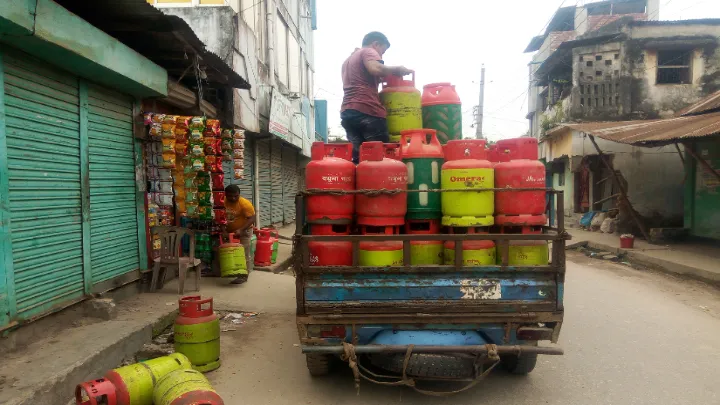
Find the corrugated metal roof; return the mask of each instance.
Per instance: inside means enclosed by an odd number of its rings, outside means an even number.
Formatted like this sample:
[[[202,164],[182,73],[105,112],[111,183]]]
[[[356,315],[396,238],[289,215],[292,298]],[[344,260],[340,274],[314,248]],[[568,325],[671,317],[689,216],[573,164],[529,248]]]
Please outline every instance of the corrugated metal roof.
[[[708,114],[655,120],[642,120],[615,122],[573,123],[563,124],[547,132],[546,136],[550,137],[565,130],[572,129],[615,142],[640,146],[657,146],[679,142],[690,139],[711,136],[720,135],[720,112]]]
[[[696,115],[701,114],[715,110],[720,108],[720,91],[718,91],[704,98],[698,102],[680,111],[677,115],[680,116]]]
[[[165,14],[144,0],[110,0],[98,1],[76,0],[55,0],[59,4],[157,64],[176,77],[184,76],[190,87],[196,80],[192,69],[187,69],[191,61],[189,57],[196,52],[202,60],[200,64],[208,67],[205,71],[208,82],[243,89],[250,89],[250,83],[238,74],[219,56],[207,50],[205,46],[185,20],[177,16]]]

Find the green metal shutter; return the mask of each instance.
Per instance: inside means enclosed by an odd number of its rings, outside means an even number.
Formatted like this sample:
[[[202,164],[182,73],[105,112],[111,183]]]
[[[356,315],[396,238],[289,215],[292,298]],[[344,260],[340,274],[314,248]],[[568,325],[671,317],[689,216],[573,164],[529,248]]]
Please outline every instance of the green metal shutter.
[[[225,185],[235,184],[239,186],[241,192],[241,196],[247,199],[257,208],[257,204],[254,200],[254,144],[253,140],[246,138],[245,142],[244,165],[244,178],[238,180],[234,178],[234,168],[232,162],[224,162],[223,167],[225,178]]]
[[[271,149],[271,178],[272,200],[272,204],[271,208],[272,212],[272,223],[274,224],[283,222],[283,182],[282,159],[281,151],[282,147],[282,142],[276,140],[272,142]]]
[[[262,226],[267,226],[272,224],[272,213],[271,209],[272,203],[271,170],[270,147],[270,140],[263,140],[261,141],[257,141],[258,149],[258,155],[259,175],[258,184],[260,196],[260,203],[257,208],[260,210],[260,221]]]
[[[92,278],[92,285],[139,269],[138,230],[136,206],[134,148],[132,106],[132,100],[128,97],[94,85],[88,85],[88,130],[90,209],[90,243]]]
[[[297,193],[298,180],[297,157],[297,153],[296,149],[286,146],[282,150],[283,191],[284,199],[284,223],[292,223],[295,219],[295,196]]]
[[[60,304],[82,297],[84,293],[82,222],[79,92],[78,79],[25,57],[3,52],[5,123],[6,128],[10,224],[12,251],[12,286],[16,311],[13,317],[22,320],[47,311]]]

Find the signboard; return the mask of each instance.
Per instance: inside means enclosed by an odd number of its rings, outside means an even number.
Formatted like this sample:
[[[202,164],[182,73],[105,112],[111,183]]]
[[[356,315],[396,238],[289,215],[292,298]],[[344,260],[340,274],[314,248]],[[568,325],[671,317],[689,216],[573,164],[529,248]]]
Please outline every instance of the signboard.
[[[291,102],[276,89],[273,89],[272,93],[269,123],[269,132],[285,140],[289,140],[290,136],[290,130],[293,114],[293,110]]]

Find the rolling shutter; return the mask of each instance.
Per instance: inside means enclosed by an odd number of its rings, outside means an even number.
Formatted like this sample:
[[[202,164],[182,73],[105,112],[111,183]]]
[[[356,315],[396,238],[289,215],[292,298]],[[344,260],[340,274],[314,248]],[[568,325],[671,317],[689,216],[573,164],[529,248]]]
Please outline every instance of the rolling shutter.
[[[259,173],[258,184],[260,196],[260,201],[257,207],[260,211],[260,218],[261,226],[267,226],[272,224],[272,212],[271,208],[272,204],[271,173],[270,144],[270,140],[264,140],[260,141],[257,141],[258,147],[258,155]]]
[[[283,144],[279,141],[273,141],[271,148],[271,179],[272,199],[271,204],[272,218],[272,223],[274,224],[283,222],[283,182],[282,159],[281,149]]]
[[[96,284],[138,269],[139,265],[138,234],[135,187],[133,122],[132,117],[132,99],[93,85],[88,85],[88,123],[90,214],[90,236],[92,283]]]
[[[297,193],[298,178],[297,159],[297,153],[295,149],[287,146],[283,148],[282,153],[283,190],[284,200],[284,223],[292,223],[295,219],[295,196]]]
[[[26,319],[46,311],[61,303],[82,297],[84,292],[80,158],[80,127],[78,79],[23,56],[3,52],[5,120],[7,139],[7,155],[14,287],[14,296],[18,319]]]

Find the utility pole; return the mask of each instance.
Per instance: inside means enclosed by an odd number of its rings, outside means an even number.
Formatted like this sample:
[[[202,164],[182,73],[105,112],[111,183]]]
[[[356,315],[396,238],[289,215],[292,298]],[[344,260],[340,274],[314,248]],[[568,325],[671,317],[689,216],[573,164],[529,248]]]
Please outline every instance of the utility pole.
[[[482,130],[483,122],[484,97],[485,75],[485,68],[483,63],[481,69],[480,91],[479,98],[479,102],[477,110],[476,121],[476,139],[484,139]]]

